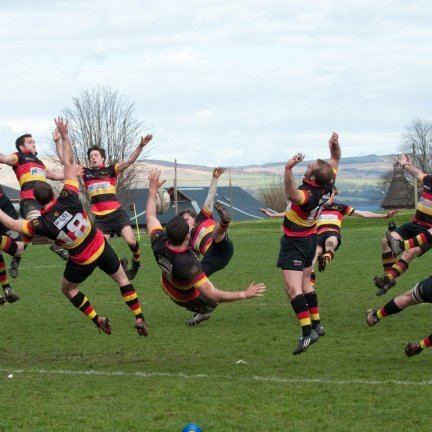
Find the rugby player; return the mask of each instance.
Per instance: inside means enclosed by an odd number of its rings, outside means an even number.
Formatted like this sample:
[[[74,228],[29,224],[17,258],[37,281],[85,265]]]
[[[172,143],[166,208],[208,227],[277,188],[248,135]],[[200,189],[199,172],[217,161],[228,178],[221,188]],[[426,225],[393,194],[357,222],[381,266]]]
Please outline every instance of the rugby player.
[[[64,173],[47,169],[43,162],[37,156],[36,144],[31,134],[24,134],[16,139],[15,145],[17,152],[6,155],[0,154],[0,163],[6,164],[12,167],[21,188],[20,197],[20,211],[21,215],[24,219],[31,220],[40,216],[41,205],[35,200],[34,193],[34,188],[37,184],[46,183],[46,179],[57,180],[64,180]],[[49,248],[66,261],[68,257],[68,253],[64,248],[60,248],[54,241]],[[18,258],[11,261],[11,269],[17,274],[20,260]],[[28,244],[29,240],[24,237],[24,241]]]
[[[409,174],[422,183],[423,187],[422,193],[416,208],[416,212],[411,221],[402,225],[391,232],[391,236],[398,240],[406,240],[426,232],[428,229],[432,228],[432,175],[425,173],[413,165],[411,158],[407,154],[397,156],[396,162],[402,166]],[[384,295],[389,289],[396,285],[396,279],[406,272],[412,260],[428,251],[431,246],[427,245],[417,246],[411,249],[404,251],[399,259],[391,250],[385,236],[382,241],[382,262],[385,275],[373,277],[375,285],[378,289],[376,295]]]
[[[320,322],[319,308],[317,295],[310,283],[311,272],[317,244],[317,230],[316,223],[324,205],[330,198],[341,154],[337,133],[333,133],[329,141],[330,154],[331,156],[329,162],[318,159],[309,164],[301,185],[297,187],[292,171],[293,167],[304,159],[304,155],[300,153],[288,161],[285,167],[284,184],[286,197],[288,201],[287,210],[284,217],[283,226],[284,234],[281,239],[277,265],[282,271],[286,292],[291,302],[292,307],[299,321],[302,331],[302,335],[299,339],[293,354],[296,355],[306,351],[310,344],[318,341],[319,337],[324,335],[324,329]]]
[[[379,321],[388,316],[396,314],[410,306],[425,303],[432,303],[432,276],[419,282],[410,290],[392,299],[382,307],[376,310],[371,309],[367,311],[366,318],[366,323],[370,326],[376,325]],[[432,334],[429,335],[418,342],[411,342],[406,345],[405,350],[405,354],[409,357],[419,354],[425,349],[432,346]]]
[[[229,214],[221,202],[215,203],[218,179],[225,172],[224,168],[218,167],[213,170],[212,177],[207,197],[202,208],[198,214],[192,209],[184,210],[178,213],[184,217],[190,228],[190,246],[195,250],[197,257],[202,256],[201,265],[204,273],[209,277],[216,272],[221,270],[227,266],[233,256],[234,250],[233,244],[227,233],[229,228],[230,220]],[[195,325],[210,318],[210,314],[204,314],[196,313],[188,322],[189,325]],[[213,209],[216,210],[220,218],[219,223],[213,218]]]
[[[156,217],[156,197],[157,191],[165,182],[160,180],[160,170],[152,170],[149,174],[149,192],[146,210],[146,221],[154,256],[162,272],[161,285],[166,294],[178,305],[196,313],[209,314],[216,308],[219,303],[250,299],[256,297],[261,297],[264,293],[266,288],[263,283],[252,283],[244,291],[224,291],[215,287],[205,273],[193,250],[189,247],[190,241],[190,228],[183,216],[177,215],[168,222],[165,231]]]
[[[46,182],[40,182],[34,186],[34,195],[37,202],[41,204],[42,208],[41,216],[35,219],[17,221],[0,210],[0,222],[9,228],[28,236],[43,235],[59,243],[69,251],[69,256],[62,280],[62,292],[70,301],[72,305],[84,313],[100,330],[109,335],[112,331],[110,320],[106,317],[99,316],[85,295],[77,288],[98,267],[116,281],[119,286],[123,299],[135,317],[135,328],[139,335],[147,336],[148,332],[137,294],[133,286],[128,279],[117,256],[100,231],[92,225],[80,201],[78,187],[78,174],[82,173],[82,168],[73,162],[72,148],[68,135],[67,123],[59,117],[55,122],[61,137],[63,156],[65,184],[59,195],[56,199],[51,186]]]
[[[127,272],[130,280],[134,279],[140,267],[140,248],[131,225],[130,218],[122,208],[116,194],[116,186],[118,175],[124,171],[136,161],[145,146],[152,140],[153,136],[149,134],[141,139],[139,144],[127,160],[105,166],[106,154],[104,149],[98,146],[93,146],[88,149],[87,154],[90,165],[89,167],[84,168],[83,181],[91,202],[91,211],[95,217],[94,220],[95,227],[101,231],[107,240],[113,235],[121,236],[128,246],[132,253],[132,262],[131,267]],[[124,260],[124,266],[127,267],[127,260]],[[54,139],[58,141],[59,137],[56,135]]]

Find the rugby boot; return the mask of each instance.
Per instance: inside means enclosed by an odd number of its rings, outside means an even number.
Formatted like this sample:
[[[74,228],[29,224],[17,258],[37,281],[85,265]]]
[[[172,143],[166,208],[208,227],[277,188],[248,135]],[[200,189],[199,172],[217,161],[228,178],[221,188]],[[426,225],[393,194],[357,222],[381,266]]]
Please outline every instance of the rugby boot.
[[[327,263],[327,261],[324,255],[319,255],[317,259],[318,265],[318,269],[321,273],[322,272],[325,270]]]
[[[61,258],[66,261],[68,260],[69,256],[69,252],[65,249],[57,245],[53,242],[50,247],[51,250],[55,253]]]
[[[397,256],[403,252],[402,246],[403,242],[401,240],[397,239],[392,236],[390,231],[388,231],[385,236],[388,244],[393,254]]]
[[[2,296],[0,294],[0,306],[2,306],[6,303],[6,299]]]
[[[13,256],[10,263],[9,270],[9,275],[13,278],[17,278],[18,274],[19,266],[21,258]]]
[[[219,216],[221,224],[225,226],[228,226],[230,222],[230,217],[229,213],[222,203],[219,201],[218,201],[214,204],[214,208],[217,212]]]
[[[209,320],[211,315],[211,313],[202,314],[200,313],[195,313],[193,317],[187,321],[187,325],[190,326],[192,326],[197,325],[206,320]]]
[[[322,324],[318,324],[317,326],[313,328],[313,332],[314,330],[318,336],[321,337],[325,335],[325,330]]]
[[[9,284],[3,287],[5,299],[8,303],[13,303],[19,300],[19,297],[13,290],[10,286]]]
[[[137,273],[141,267],[139,261],[132,260],[132,264],[130,269],[129,269],[127,274],[130,281],[134,279]]]
[[[304,352],[305,352],[312,342],[311,341],[311,337],[312,335],[308,336],[303,336],[298,339],[298,343],[296,348],[293,352],[293,355],[298,355]]]
[[[148,335],[148,330],[147,326],[145,322],[142,318],[138,318],[135,323],[135,329],[136,329],[139,336],[142,336],[147,337]]]
[[[365,320],[368,326],[373,326],[377,324],[379,320],[376,314],[376,310],[372,309],[368,309],[366,313],[366,315]]]
[[[396,281],[395,279],[391,279],[386,275],[382,276],[375,276],[373,280],[375,285],[378,289],[376,293],[377,296],[381,296],[387,293],[387,291],[396,285]]]
[[[405,354],[409,357],[413,357],[411,356],[417,355],[421,353],[422,349],[420,345],[416,343],[408,343],[405,348]]]
[[[97,326],[100,333],[101,331],[108,335],[111,335],[112,331],[112,327],[109,318],[105,317],[98,317]]]

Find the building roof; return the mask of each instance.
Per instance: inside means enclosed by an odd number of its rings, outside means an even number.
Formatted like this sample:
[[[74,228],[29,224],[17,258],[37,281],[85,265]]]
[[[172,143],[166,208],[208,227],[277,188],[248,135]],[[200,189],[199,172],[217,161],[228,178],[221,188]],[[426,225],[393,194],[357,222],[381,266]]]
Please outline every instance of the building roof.
[[[232,220],[237,221],[264,219],[259,209],[263,206],[261,203],[241,187],[235,186],[231,188],[222,186],[217,189],[216,199],[222,202],[228,210],[232,210]],[[179,211],[189,208],[192,208],[198,212],[206,199],[208,192],[208,187],[182,187],[178,189],[178,207]],[[128,213],[131,218],[133,218],[133,212],[130,207],[131,203],[135,203],[138,220],[139,225],[145,225],[145,210],[148,194],[148,189],[135,189],[127,192],[123,200],[124,208]],[[175,216],[174,201],[174,187],[167,190],[171,197],[171,204],[169,210],[162,215],[158,215],[158,219],[164,224],[168,222],[171,218]],[[216,212],[214,212],[214,217],[218,219]]]
[[[13,188],[12,188],[8,186],[2,185],[3,190],[7,197],[11,200],[19,200],[20,198],[20,190]]]
[[[414,191],[412,186],[405,176],[403,170],[399,167],[395,167],[392,179],[385,197],[381,204],[382,208],[386,209],[390,209],[403,208],[411,209],[415,207],[414,198]]]

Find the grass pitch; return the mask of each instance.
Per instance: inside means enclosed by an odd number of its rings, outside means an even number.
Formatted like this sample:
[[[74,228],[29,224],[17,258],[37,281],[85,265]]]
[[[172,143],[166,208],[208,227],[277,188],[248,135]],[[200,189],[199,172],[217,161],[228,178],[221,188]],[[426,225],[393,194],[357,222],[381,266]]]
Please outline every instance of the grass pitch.
[[[149,338],[139,338],[134,331],[132,315],[122,301],[118,290],[108,277],[97,271],[81,286],[99,314],[109,316],[113,324],[113,335],[102,334],[61,295],[59,286],[64,264],[44,246],[32,246],[24,256],[19,278],[11,283],[21,297],[20,302],[0,308],[0,431],[181,431],[185,423],[196,422],[205,431],[338,431],[431,430],[428,402],[432,395],[430,364],[432,351],[408,360],[403,351],[406,342],[418,340],[432,331],[429,305],[413,307],[370,328],[363,323],[366,308],[382,304],[430,274],[430,253],[418,259],[385,298],[376,298],[371,277],[381,273],[380,244],[387,222],[347,218],[343,230],[343,244],[326,271],[317,277],[322,321],[328,334],[301,356],[291,355],[300,331],[284,291],[280,272],[275,266],[280,234],[280,220],[234,224],[230,232],[235,245],[235,255],[229,267],[211,279],[223,289],[239,289],[254,281],[264,281],[269,289],[263,298],[219,306],[211,320],[195,328],[184,325],[190,314],[170,301],[159,286],[160,273],[152,257],[147,236],[142,241],[144,268],[134,281],[142,302],[150,332]],[[128,255],[122,243],[114,240],[113,244],[119,254]],[[397,222],[409,220],[405,214]]]

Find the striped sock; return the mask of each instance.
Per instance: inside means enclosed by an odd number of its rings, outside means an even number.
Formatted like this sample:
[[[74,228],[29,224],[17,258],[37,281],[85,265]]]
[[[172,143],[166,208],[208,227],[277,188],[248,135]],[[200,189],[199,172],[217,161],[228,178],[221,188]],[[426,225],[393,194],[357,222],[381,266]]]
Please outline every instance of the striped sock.
[[[9,286],[8,279],[6,271],[5,263],[4,259],[3,254],[0,253],[0,283],[3,288],[3,289]]]
[[[380,320],[390,315],[392,315],[401,312],[402,310],[395,304],[394,299],[392,299],[375,313],[375,316]]]
[[[5,252],[12,256],[16,253],[18,246],[15,240],[10,237],[5,235],[1,235],[0,238],[0,250]]]
[[[311,320],[312,328],[316,328],[320,323],[320,317],[318,303],[318,299],[317,295],[315,291],[313,291],[304,295],[307,302]]]
[[[382,261],[384,272],[384,273],[388,274],[387,273],[392,266],[396,263],[397,259],[397,258],[391,251],[389,252],[382,253]]]
[[[298,294],[295,298],[291,300],[291,304],[294,311],[299,321],[302,331],[303,336],[310,336],[312,327],[311,326],[311,322],[310,315],[307,302],[305,296],[302,294]]]
[[[432,334],[421,340],[419,344],[422,349],[424,349],[432,346]]]
[[[141,254],[140,251],[140,247],[137,241],[134,245],[129,245],[129,247],[132,252],[133,256],[133,260],[136,262],[140,262],[140,258]]]
[[[137,320],[139,318],[144,319],[142,312],[141,305],[135,289],[132,283],[124,286],[120,287],[121,294],[125,303],[126,303],[129,308],[134,315]]]
[[[333,260],[334,256],[334,251],[330,250],[327,250],[323,255],[325,260],[326,260],[327,263],[331,262]]]
[[[419,247],[427,245],[432,244],[432,235],[429,231],[425,231],[425,232],[418,235],[417,236],[407,240],[403,241],[402,245],[401,245],[403,250],[407,250],[412,248]]]
[[[98,325],[98,318],[99,318],[96,312],[86,296],[80,291],[73,297],[70,300],[74,307],[78,309],[86,315],[97,325]]]
[[[387,270],[387,273],[386,273],[390,280],[396,279],[400,276],[407,270],[409,266],[408,262],[401,258]]]

